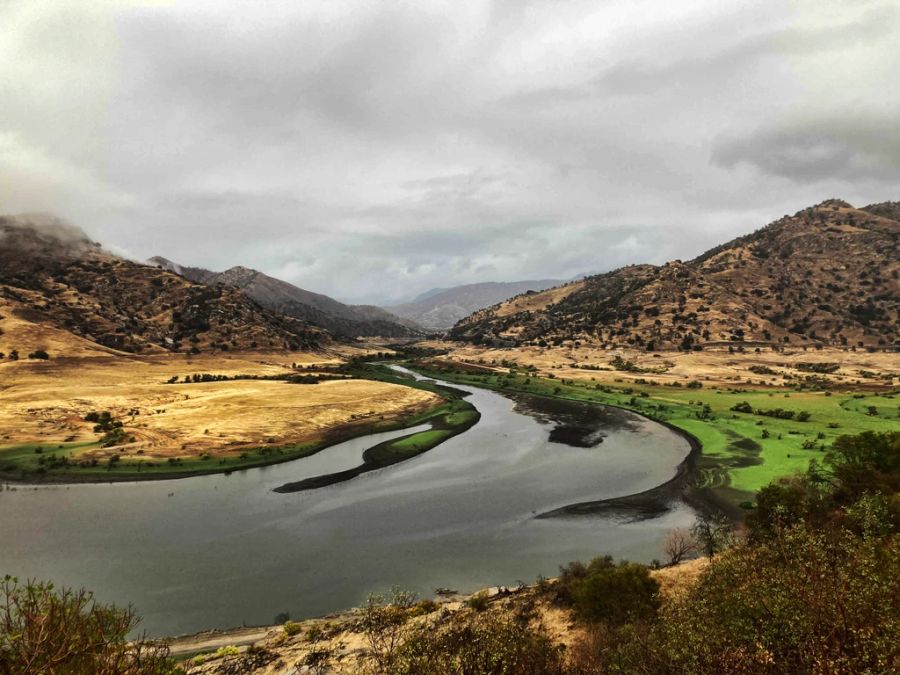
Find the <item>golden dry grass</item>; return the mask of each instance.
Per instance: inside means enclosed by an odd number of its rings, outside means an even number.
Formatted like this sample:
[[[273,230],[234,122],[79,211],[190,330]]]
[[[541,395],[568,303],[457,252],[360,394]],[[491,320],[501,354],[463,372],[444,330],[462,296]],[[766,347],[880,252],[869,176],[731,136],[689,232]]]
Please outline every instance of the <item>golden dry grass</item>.
[[[282,381],[246,380],[167,385],[169,377],[205,373],[228,375],[274,375],[292,373],[291,363],[318,365],[340,362],[340,354],[240,354],[187,356],[170,354],[142,357],[97,353],[75,357],[53,357],[48,361],[0,362],[0,446],[24,443],[55,443],[96,440],[98,436],[83,418],[90,411],[108,411],[125,423],[125,431],[136,440],[124,446],[124,458],[142,451],[143,458],[228,454],[265,443],[290,443],[317,438],[322,432],[346,425],[400,417],[436,405],[440,398],[426,391],[368,380],[327,381],[314,385],[291,385]],[[103,457],[113,450],[90,450],[88,457]]]
[[[476,364],[502,369],[501,362],[506,361],[537,368],[539,374],[575,380],[594,380],[598,382],[644,379],[663,384],[677,381],[684,382],[696,379],[713,384],[728,386],[751,383],[755,386],[783,386],[785,372],[796,377],[809,374],[796,370],[799,363],[837,363],[841,367],[834,373],[820,376],[838,385],[876,387],[889,387],[900,382],[900,360],[895,353],[884,352],[848,351],[833,349],[813,350],[789,349],[784,353],[767,350],[757,353],[751,351],[731,354],[726,349],[706,350],[699,352],[666,352],[648,353],[644,351],[593,347],[551,347],[485,348],[462,343],[430,341],[421,346],[450,350],[449,355],[437,359]],[[610,361],[617,355],[636,364],[640,368],[662,372],[627,372],[611,370]],[[753,366],[766,366],[777,374],[759,374],[748,370]],[[583,366],[596,366],[607,370],[585,370]],[[891,375],[893,379],[884,379],[882,375]]]
[[[556,288],[532,294],[527,294],[519,296],[502,304],[495,312],[496,316],[505,316],[525,311],[538,311],[544,309],[548,306],[559,302],[566,297],[579,290],[584,286],[584,282],[580,281]]]

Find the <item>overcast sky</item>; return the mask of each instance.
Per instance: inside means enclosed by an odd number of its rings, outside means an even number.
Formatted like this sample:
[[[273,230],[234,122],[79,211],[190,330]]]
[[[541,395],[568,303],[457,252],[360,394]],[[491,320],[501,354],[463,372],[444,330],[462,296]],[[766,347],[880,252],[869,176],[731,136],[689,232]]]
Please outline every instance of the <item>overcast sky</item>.
[[[434,287],[490,280],[562,277],[634,263],[692,257],[713,245],[832,196],[859,204],[900,198],[900,3],[896,0],[643,1],[639,0],[391,2],[314,2],[0,0],[0,212],[47,211],[73,222],[111,249],[142,260],[155,254],[216,270],[242,264],[345,301],[388,303]]]

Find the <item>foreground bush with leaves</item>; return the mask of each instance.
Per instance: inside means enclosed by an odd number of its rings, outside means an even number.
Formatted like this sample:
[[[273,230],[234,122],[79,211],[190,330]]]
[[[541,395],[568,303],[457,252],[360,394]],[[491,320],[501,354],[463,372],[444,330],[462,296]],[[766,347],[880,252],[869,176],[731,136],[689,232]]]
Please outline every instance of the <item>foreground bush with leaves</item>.
[[[167,675],[180,672],[174,665],[165,646],[141,640],[129,643],[125,638],[136,627],[138,619],[133,609],[97,604],[90,593],[83,590],[57,589],[52,585],[35,582],[19,583],[17,579],[7,576],[2,581],[0,604],[0,675]]]
[[[398,652],[397,657],[390,671],[391,675],[513,675],[562,675],[566,672],[561,649],[552,643],[541,625],[532,623],[532,617],[527,615],[513,616],[493,609],[439,625],[423,624],[413,631]]]

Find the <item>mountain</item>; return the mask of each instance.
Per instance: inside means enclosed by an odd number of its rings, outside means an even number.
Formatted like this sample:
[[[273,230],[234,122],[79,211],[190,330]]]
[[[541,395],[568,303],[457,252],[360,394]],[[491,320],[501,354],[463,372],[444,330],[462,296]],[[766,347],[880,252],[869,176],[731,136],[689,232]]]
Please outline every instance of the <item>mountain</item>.
[[[517,295],[530,291],[540,291],[566,282],[562,280],[544,279],[513,282],[489,282],[472,284],[449,288],[436,288],[422,294],[411,302],[390,307],[393,312],[415,322],[430,331],[443,331],[449,329],[458,321],[478,310],[495,304]]]
[[[77,228],[51,216],[39,215],[0,216],[0,304],[20,322],[58,329],[111,349],[129,352],[277,349],[316,349],[330,340],[328,335],[306,323],[267,311],[235,287],[202,285],[162,269],[135,263],[105,251]]]
[[[900,306],[900,203],[874,204],[859,210],[840,200],[828,200],[712,249],[689,262],[673,261],[662,266],[636,265],[589,277],[543,293],[520,296],[467,317],[451,330],[451,338],[498,345],[551,344],[580,341],[609,346],[633,346],[649,349],[686,349],[749,343],[755,345],[814,344],[875,348],[900,347],[898,313]]]
[[[200,268],[183,266],[159,256],[149,259],[149,263],[181,275],[190,280],[212,286],[219,284],[238,288],[265,308],[317,325],[340,337],[374,336],[393,337],[408,337],[422,335],[415,322],[397,316],[379,307],[367,305],[347,305],[325,295],[308,291],[250,268],[238,266],[219,273]]]

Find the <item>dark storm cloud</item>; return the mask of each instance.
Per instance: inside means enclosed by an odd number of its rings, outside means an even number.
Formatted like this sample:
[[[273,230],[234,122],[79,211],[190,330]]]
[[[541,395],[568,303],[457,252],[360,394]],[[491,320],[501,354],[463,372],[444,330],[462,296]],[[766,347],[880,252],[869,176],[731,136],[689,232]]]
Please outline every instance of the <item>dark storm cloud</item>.
[[[845,117],[810,121],[787,127],[761,129],[741,138],[721,140],[714,145],[712,156],[714,161],[723,167],[731,168],[740,163],[749,164],[764,172],[798,182],[809,183],[831,178],[849,182],[870,179],[894,184],[900,179],[900,120],[895,117],[890,118],[874,117],[865,111]]]
[[[105,244],[144,259],[154,254],[216,269],[245,264],[342,299],[387,302],[433,287],[480,281],[573,275],[638,262],[683,258],[786,213],[835,195],[862,202],[896,198],[900,109],[898,8],[888,0],[845,3],[828,0],[728,5],[710,0],[679,3],[645,0],[406,2],[165,2],[72,0],[62,5],[21,1],[0,4],[0,211],[52,211],[76,223]]]

